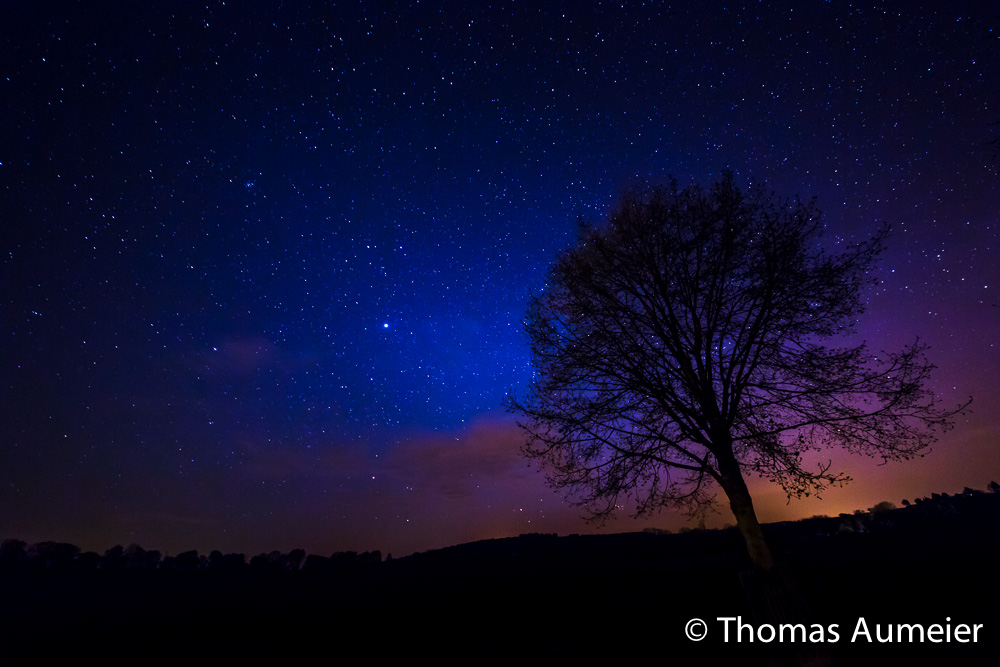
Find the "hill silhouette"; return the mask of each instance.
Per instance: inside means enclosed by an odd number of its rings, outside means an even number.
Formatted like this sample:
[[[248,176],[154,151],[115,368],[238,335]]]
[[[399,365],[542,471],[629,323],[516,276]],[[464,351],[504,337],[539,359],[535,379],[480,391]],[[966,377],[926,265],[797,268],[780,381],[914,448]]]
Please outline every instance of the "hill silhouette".
[[[657,656],[665,662],[696,653],[710,663],[767,664],[772,653],[787,648],[745,633],[740,642],[723,641],[721,617],[752,623],[755,611],[748,599],[748,560],[736,529],[589,535],[532,534],[480,541],[384,561],[378,552],[306,556],[302,550],[255,555],[186,552],[166,558],[135,545],[89,554],[70,544],[49,542],[32,545],[10,538],[0,544],[1,643],[11,650],[59,650],[69,659],[105,654],[111,647],[135,658],[188,659],[192,653],[229,662],[325,655],[342,658],[360,648],[374,662],[400,661],[406,664],[627,664]],[[894,509],[888,502],[854,514],[769,524],[765,528],[785,572],[796,579],[813,617],[794,621],[838,630],[836,642],[827,633],[825,649],[842,664],[978,664],[997,655],[1000,530],[1000,493],[966,490],[959,495],[937,494]],[[983,624],[977,642],[849,642],[859,616],[869,624]],[[685,623],[695,617],[709,623],[709,637],[697,644],[684,637]]]

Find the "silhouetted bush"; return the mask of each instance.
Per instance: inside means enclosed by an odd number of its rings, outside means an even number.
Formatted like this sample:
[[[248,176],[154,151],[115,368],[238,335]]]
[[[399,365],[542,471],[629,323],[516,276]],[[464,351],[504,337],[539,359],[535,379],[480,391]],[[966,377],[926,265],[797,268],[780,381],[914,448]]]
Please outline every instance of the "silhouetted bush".
[[[30,546],[27,550],[27,558],[34,568],[52,571],[70,571],[73,567],[75,559],[81,550],[76,545],[51,541],[45,541]]]
[[[341,552],[335,552],[331,557],[334,562],[338,565],[351,565],[357,563],[358,559],[358,554],[354,551],[345,551]]]
[[[23,564],[27,558],[26,542],[11,537],[0,542],[0,565],[9,567]]]
[[[202,565],[203,558],[201,558],[196,550],[191,550],[179,554],[175,557],[174,562],[175,567],[178,572],[194,572],[200,569],[205,569]]]
[[[100,564],[100,569],[107,571],[120,571],[124,569],[125,565],[124,548],[120,545],[117,545],[105,551]]]
[[[129,570],[149,572],[157,570],[160,566],[161,556],[160,552],[156,550],[147,551],[137,544],[131,544],[123,553],[124,567]]]
[[[312,554],[306,557],[302,571],[313,574],[318,573],[328,573],[334,571],[334,563],[331,558]]]
[[[282,568],[286,571],[299,571],[306,556],[304,549],[294,549],[286,556],[282,558]]]
[[[91,572],[96,571],[99,569],[101,561],[101,557],[97,552],[89,551],[78,555],[75,561],[74,568],[75,570],[83,572]]]

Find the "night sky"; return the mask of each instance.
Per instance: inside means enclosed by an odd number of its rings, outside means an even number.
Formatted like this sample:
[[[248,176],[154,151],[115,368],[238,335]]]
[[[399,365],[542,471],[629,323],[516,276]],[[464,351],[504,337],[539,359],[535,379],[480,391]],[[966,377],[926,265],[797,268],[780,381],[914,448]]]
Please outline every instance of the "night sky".
[[[933,386],[946,404],[974,398],[972,410],[921,460],[892,465],[831,453],[856,479],[816,500],[791,502],[775,487],[753,484],[762,521],[829,514],[1000,481],[1000,238],[1000,160],[990,142],[1000,135],[1000,9],[992,2],[672,3],[401,3],[227,3],[2,2],[0,19],[0,538],[69,541],[94,551],[132,542],[171,553],[193,548],[255,553],[301,547],[312,553],[378,549],[395,554],[526,532],[596,531],[517,452],[523,437],[501,405],[506,392],[527,388],[532,367],[520,324],[530,295],[543,289],[548,264],[575,239],[578,217],[600,221],[625,186],[677,179],[710,184],[728,167],[742,185],[756,178],[785,196],[817,197],[832,249],[890,222],[894,230],[859,334],[875,349],[894,349],[921,336],[938,368]],[[667,512],[638,523],[624,516],[601,529],[679,528],[683,518]],[[710,526],[733,521],[724,505]]]

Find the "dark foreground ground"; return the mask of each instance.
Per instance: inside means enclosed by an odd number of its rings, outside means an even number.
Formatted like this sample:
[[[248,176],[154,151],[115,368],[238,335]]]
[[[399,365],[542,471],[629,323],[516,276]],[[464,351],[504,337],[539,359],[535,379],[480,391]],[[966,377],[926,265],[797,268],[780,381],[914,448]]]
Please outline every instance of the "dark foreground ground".
[[[464,545],[381,563],[357,563],[323,570],[257,573],[249,571],[57,571],[19,566],[0,567],[0,665],[33,658],[46,664],[89,657],[121,663],[224,664],[300,663],[579,665],[741,664],[762,665],[795,644],[759,641],[762,603],[750,603],[746,592],[760,589],[748,575],[743,543],[735,530],[569,537],[531,535]],[[798,595],[779,604],[789,623],[803,623],[816,646],[841,665],[1000,665],[1000,493],[937,498],[916,506],[876,514],[770,525],[765,528]],[[876,624],[952,625],[951,642],[914,641],[877,642]],[[707,622],[707,637],[696,643],[685,637],[685,625],[695,617]],[[734,621],[729,622],[731,636],[724,642],[724,617],[739,617],[752,627],[736,642]],[[954,631],[961,625],[982,625],[976,641],[959,642]],[[852,637],[862,616],[873,638]]]

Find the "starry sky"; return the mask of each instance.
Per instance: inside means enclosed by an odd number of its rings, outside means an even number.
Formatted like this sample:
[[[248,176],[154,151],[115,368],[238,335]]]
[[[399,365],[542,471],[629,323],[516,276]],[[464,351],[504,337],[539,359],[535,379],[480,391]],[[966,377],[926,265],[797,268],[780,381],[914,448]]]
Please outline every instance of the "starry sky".
[[[93,550],[134,542],[169,553],[190,549],[256,552],[303,547],[311,553],[376,549],[397,554],[517,533],[616,531],[685,525],[675,513],[593,527],[517,453],[522,436],[501,404],[506,393],[527,388],[532,367],[520,320],[556,254],[573,242],[579,217],[599,222],[624,187],[677,177],[682,184],[713,182],[727,168],[744,184],[754,178],[786,196],[817,197],[831,245],[867,236],[885,220],[894,228],[859,334],[875,349],[894,349],[921,336],[938,368],[933,388],[947,404],[974,398],[973,409],[919,461],[888,465],[830,454],[856,481],[817,500],[787,502],[779,489],[752,483],[762,521],[840,512],[1000,480],[1000,354],[995,343],[1000,322],[1000,161],[993,143],[1000,137],[1000,9],[987,1],[665,3],[251,2],[208,3],[14,2],[0,4],[0,536],[68,541]],[[709,525],[733,521],[726,508]]]

